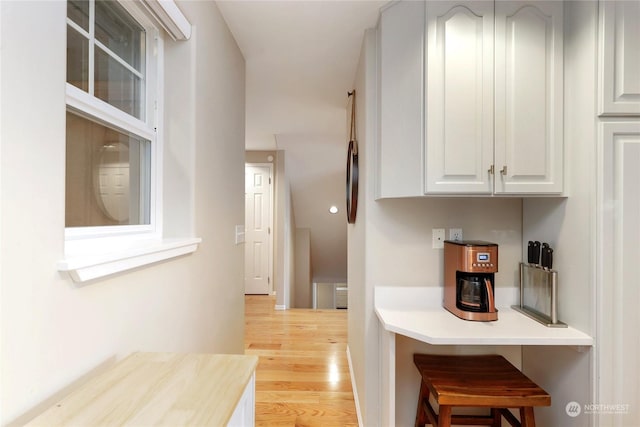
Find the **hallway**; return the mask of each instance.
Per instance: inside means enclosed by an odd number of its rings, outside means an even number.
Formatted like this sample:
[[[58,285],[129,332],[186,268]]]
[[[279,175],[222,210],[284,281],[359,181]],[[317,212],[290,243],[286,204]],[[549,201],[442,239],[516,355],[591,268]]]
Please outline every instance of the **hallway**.
[[[260,358],[256,373],[256,426],[294,426],[298,427],[315,426],[358,426],[346,352],[347,342],[347,312],[343,310],[325,310],[295,309],[284,311],[274,311],[276,297],[249,295],[245,297],[245,353],[256,355]]]

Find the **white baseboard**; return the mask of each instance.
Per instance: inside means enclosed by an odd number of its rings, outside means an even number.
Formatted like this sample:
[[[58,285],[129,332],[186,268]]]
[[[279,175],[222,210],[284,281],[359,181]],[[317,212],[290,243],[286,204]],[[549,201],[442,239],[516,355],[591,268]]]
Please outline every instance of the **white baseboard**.
[[[281,311],[286,310],[286,305],[275,305],[275,310]]]
[[[354,398],[356,409],[356,413],[359,427],[363,427],[361,410],[360,408],[359,401],[355,379],[352,363],[349,347],[348,345],[346,350],[347,356],[352,387]]]

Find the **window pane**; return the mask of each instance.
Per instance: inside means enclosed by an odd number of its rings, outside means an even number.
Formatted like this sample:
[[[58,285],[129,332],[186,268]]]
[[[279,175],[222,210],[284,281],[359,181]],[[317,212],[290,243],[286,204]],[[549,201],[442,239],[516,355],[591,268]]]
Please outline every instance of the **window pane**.
[[[66,227],[150,224],[150,141],[115,130],[67,111],[66,164]]]
[[[142,71],[142,57],[144,50],[145,35],[144,30],[121,5],[114,1],[96,1],[95,24],[95,37],[110,50],[138,71]]]
[[[71,27],[67,25],[67,82],[83,90],[88,92],[88,75],[89,53],[89,43],[87,39]]]
[[[107,102],[117,108],[137,118],[142,119],[141,102],[141,94],[142,84],[141,79],[110,56],[107,53],[96,47],[95,52],[95,96]]]
[[[88,32],[89,30],[89,0],[67,0],[67,16],[75,23]]]

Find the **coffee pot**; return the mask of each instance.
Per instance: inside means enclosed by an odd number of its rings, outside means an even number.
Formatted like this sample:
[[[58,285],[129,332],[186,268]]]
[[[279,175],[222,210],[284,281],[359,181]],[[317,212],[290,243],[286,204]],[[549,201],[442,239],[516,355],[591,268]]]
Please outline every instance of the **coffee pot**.
[[[489,277],[471,276],[461,276],[458,280],[456,291],[457,293],[457,307],[464,310],[479,312],[495,312],[495,307],[493,291],[493,286]]]
[[[465,320],[482,321],[492,321],[498,319],[498,311],[495,307],[495,293],[494,282],[495,274],[498,270],[498,244],[481,241],[445,241],[445,280],[444,307],[457,316]]]

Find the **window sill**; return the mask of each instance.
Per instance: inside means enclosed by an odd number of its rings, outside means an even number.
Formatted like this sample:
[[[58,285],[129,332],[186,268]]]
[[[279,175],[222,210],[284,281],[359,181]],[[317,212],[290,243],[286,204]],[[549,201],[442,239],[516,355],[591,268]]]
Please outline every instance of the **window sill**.
[[[201,238],[186,238],[182,239],[144,240],[107,253],[93,253],[69,256],[57,263],[57,269],[62,272],[67,272],[74,282],[81,283],[111,275],[117,273],[195,252],[198,248]]]

